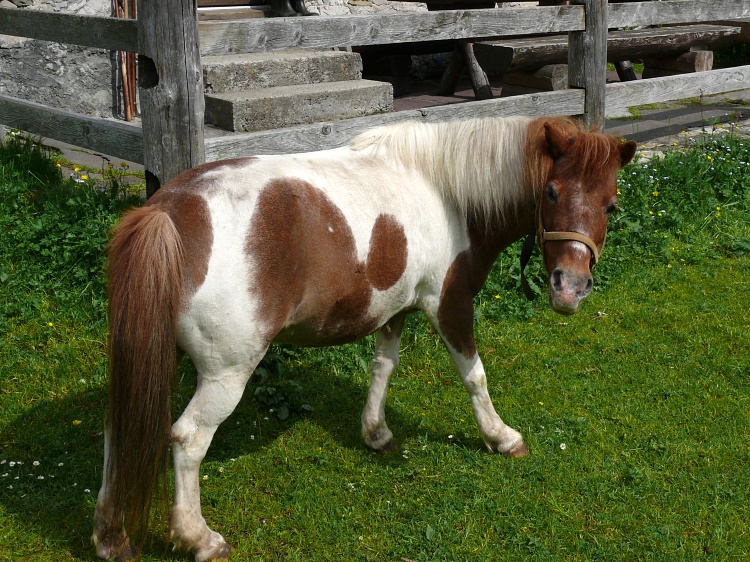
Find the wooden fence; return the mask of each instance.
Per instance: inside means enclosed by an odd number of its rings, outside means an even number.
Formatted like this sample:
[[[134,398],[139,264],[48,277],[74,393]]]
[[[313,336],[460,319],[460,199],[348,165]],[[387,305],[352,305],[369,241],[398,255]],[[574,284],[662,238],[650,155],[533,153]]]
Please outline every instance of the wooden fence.
[[[606,85],[605,80],[607,29],[750,18],[750,0],[674,0],[619,3],[608,5],[607,0],[571,0],[570,6],[493,10],[460,10],[348,16],[197,22],[196,0],[138,0],[138,20],[118,19],[0,8],[0,34],[138,53],[142,127],[80,115],[5,96],[0,96],[0,123],[12,127],[143,164],[146,170],[148,193],[182,171],[205,161],[247,155],[306,151],[341,146],[363,129],[377,124],[412,119],[429,122],[470,117],[517,115],[581,115],[590,125],[603,125],[605,104],[622,107],[725,92],[750,87],[750,66]],[[356,46],[454,39],[552,33],[568,33],[569,89],[302,126],[279,130],[206,136],[203,122],[204,104],[200,55],[234,54],[289,49]]]

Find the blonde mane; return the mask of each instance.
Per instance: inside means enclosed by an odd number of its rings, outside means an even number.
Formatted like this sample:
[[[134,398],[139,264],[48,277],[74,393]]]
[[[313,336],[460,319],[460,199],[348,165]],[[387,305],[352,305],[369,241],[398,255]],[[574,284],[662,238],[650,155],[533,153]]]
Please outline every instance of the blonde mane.
[[[351,148],[358,151],[370,148],[383,154],[388,158],[422,174],[433,187],[466,215],[479,214],[486,217],[497,216],[503,217],[509,212],[514,213],[519,206],[528,202],[533,195],[528,168],[530,164],[527,155],[528,128],[533,119],[522,117],[476,119],[430,124],[409,121],[386,126],[367,131],[353,140]]]

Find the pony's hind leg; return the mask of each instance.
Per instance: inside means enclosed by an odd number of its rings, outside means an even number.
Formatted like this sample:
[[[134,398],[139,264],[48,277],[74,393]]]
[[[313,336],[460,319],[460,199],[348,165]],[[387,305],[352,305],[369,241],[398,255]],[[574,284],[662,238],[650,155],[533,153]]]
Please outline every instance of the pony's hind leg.
[[[255,364],[247,364],[230,369],[224,369],[208,374],[200,370],[196,392],[185,410],[172,428],[172,442],[175,478],[175,501],[170,520],[170,537],[176,548],[193,552],[196,562],[228,560],[230,548],[220,533],[210,530],[201,513],[199,483],[200,466],[217,428],[232,412],[238,404]]]
[[[391,319],[386,325],[377,332],[375,356],[370,366],[371,380],[366,404],[361,417],[362,425],[362,432],[365,443],[371,448],[378,451],[390,450],[395,448],[392,432],[387,426],[385,418],[385,406],[388,383],[399,362],[399,351],[400,339],[404,321],[404,313]]]

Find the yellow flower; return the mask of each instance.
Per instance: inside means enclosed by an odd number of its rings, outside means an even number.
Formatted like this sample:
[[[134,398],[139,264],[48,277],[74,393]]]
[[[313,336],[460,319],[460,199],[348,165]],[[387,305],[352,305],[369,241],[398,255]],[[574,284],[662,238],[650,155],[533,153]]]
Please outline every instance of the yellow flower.
[[[718,205],[716,208],[717,211],[720,211],[721,209],[720,205],[719,207]]]
[[[652,192],[652,195],[656,197],[659,196],[659,191],[656,191]]]
[[[88,180],[89,178],[89,176],[85,174],[81,176],[81,179],[84,180]]]
[[[62,164],[58,163],[55,165],[59,168],[62,166],[60,165]]]
[[[53,327],[54,325],[54,323],[53,322],[49,322],[46,324],[50,327]]]
[[[649,213],[649,215],[654,215],[654,212],[650,210]]]
[[[712,160],[712,157],[709,155],[707,155],[707,159],[710,160]]]
[[[499,299],[502,297],[499,295],[495,295],[495,299]]]
[[[75,167],[74,170],[74,172],[78,172],[80,171],[80,167]]]
[[[73,420],[72,425],[77,426],[81,424],[83,422],[80,420]]]

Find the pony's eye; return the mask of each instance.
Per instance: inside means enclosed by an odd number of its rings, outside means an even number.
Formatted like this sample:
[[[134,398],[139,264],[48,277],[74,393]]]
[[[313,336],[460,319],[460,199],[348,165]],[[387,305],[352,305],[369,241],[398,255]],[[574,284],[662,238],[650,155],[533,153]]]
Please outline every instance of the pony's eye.
[[[558,203],[558,190],[554,184],[548,184],[546,187],[546,191],[548,200],[553,203]]]

